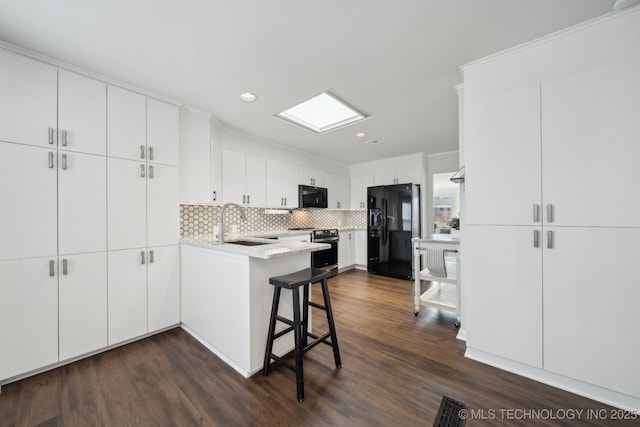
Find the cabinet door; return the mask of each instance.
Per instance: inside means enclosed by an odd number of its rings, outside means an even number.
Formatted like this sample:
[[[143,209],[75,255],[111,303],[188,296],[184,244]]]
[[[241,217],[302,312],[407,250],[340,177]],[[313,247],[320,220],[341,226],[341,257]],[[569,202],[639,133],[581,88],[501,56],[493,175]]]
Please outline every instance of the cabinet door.
[[[179,172],[180,198],[181,203],[198,203],[202,204],[211,203],[212,199],[211,189],[212,167],[209,115],[193,111],[186,108],[180,108],[180,141],[179,148],[180,152],[179,161],[180,168]]]
[[[640,342],[634,332],[640,323],[640,288],[637,281],[640,276],[640,229],[569,227],[554,227],[546,229],[553,233],[553,247],[544,251],[544,369],[640,398],[640,367],[637,362],[640,358]]]
[[[239,152],[225,149],[223,152],[223,160],[222,164],[223,168],[223,193],[225,202],[231,202],[241,204],[246,203],[246,173],[245,154]]]
[[[534,247],[534,231],[539,229],[529,226],[484,226],[466,225],[464,238],[461,242],[461,252],[474,255],[465,258],[465,262],[461,264],[462,276],[466,278],[463,288],[466,295],[465,300],[474,302],[466,308],[467,346],[535,367],[542,368],[542,238],[538,248]]]
[[[179,200],[178,167],[148,164],[147,169],[147,242],[148,246],[170,245],[178,243],[179,238],[179,225],[180,221],[179,210]]]
[[[355,236],[355,263],[361,266],[367,266],[368,264],[367,230],[356,230],[354,234]]]
[[[94,351],[107,346],[107,252],[93,253],[60,257],[59,276],[59,350],[60,360],[64,360]]]
[[[390,185],[395,184],[396,175],[396,171],[391,169],[377,170],[374,177],[374,181],[373,185],[377,186],[384,185]]]
[[[541,156],[540,133],[540,87],[535,85],[482,100],[465,99],[465,215],[467,224],[486,224],[529,225],[533,224],[533,206],[541,204],[541,173],[540,160]]]
[[[374,181],[374,177],[370,175],[366,175],[368,176],[351,177],[351,209],[366,209],[367,192],[367,188],[373,185]]]
[[[147,221],[146,216],[146,179],[147,169],[145,163],[127,160],[108,158],[107,163],[108,199],[107,197],[108,245],[109,250],[133,248],[146,246]]]
[[[173,246],[155,247],[149,247],[148,282],[148,329],[150,333],[170,326],[176,325],[180,323],[180,267],[179,248],[177,244]]]
[[[542,147],[543,187],[544,203],[553,205],[552,225],[640,227],[640,198],[632,195],[640,183],[640,178],[637,172],[637,161],[640,156],[640,107],[640,59],[614,66],[592,70],[588,72],[543,84],[542,89],[543,109]]]
[[[338,245],[338,267],[341,268],[347,267],[349,265],[349,247],[351,236],[352,230],[340,230],[340,239]]]
[[[59,251],[60,255],[77,253],[107,251],[107,192],[106,157],[85,154],[60,151],[58,155],[58,217]]]
[[[142,335],[147,333],[147,267],[148,257],[145,248],[108,252],[108,344],[113,345]]]
[[[298,168],[292,165],[286,164],[282,164],[282,193],[285,200],[285,206],[289,208],[297,208],[299,203],[298,202],[298,183],[297,179],[298,175]]]
[[[179,111],[177,106],[149,98],[147,100],[147,147],[148,161],[150,162],[174,166],[178,166],[179,160]]]
[[[405,169],[398,169],[396,175],[397,183],[401,184],[410,183],[417,184],[421,184],[421,169],[412,169],[409,168]]]
[[[0,259],[13,259],[42,256],[57,256],[57,180],[55,151],[37,147],[0,142],[0,158],[2,162],[0,169],[0,230]]]
[[[265,159],[252,156],[246,156],[246,192],[248,197],[247,204],[251,206],[257,207],[266,205],[266,188],[265,184],[266,176],[266,164]]]
[[[352,265],[356,264],[356,232],[353,230],[348,233],[348,254],[347,265]],[[362,235],[359,239],[364,240],[364,244],[367,244],[367,237],[366,232],[363,230],[361,230]]]
[[[53,258],[32,258],[13,261],[0,261],[0,333],[0,379],[5,379],[58,361],[58,291],[57,260]],[[50,262],[54,263],[53,276],[50,276]]]
[[[6,141],[45,147],[55,145],[55,131],[57,124],[57,69],[53,66],[0,49],[0,141]],[[51,140],[49,128],[54,131],[51,135]]]
[[[107,111],[107,156],[135,160],[146,160],[146,98],[136,93],[110,85],[107,89],[108,104]]]
[[[284,164],[280,162],[272,160],[266,160],[266,205],[269,206],[279,207],[284,206],[284,198],[282,186],[283,186],[283,170]]]
[[[59,70],[58,83],[58,135],[59,147],[71,151],[102,155],[106,155],[106,122],[107,116],[106,105],[106,84],[65,70]]]
[[[331,209],[340,209],[338,208],[346,209],[350,207],[349,190],[350,185],[349,178],[346,177],[328,173],[325,178],[327,183],[328,195],[328,207]]]

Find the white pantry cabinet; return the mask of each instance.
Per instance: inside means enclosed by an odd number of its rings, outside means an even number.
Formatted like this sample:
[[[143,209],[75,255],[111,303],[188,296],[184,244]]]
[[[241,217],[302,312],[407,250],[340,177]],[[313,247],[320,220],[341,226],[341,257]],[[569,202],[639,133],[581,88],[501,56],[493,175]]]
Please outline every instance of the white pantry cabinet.
[[[266,205],[273,207],[283,207],[294,208],[298,207],[298,168],[288,164],[273,160],[266,160]]]
[[[107,139],[107,156],[132,160],[145,161],[146,157],[146,98],[142,95],[108,84],[107,91]]]
[[[148,308],[148,331],[151,332],[163,329],[180,323],[180,258],[178,245],[154,247],[149,248],[149,262],[147,266]]]
[[[58,76],[58,147],[70,151],[106,156],[106,116],[107,112],[106,91],[106,84],[102,82],[74,73],[60,69]]]
[[[108,194],[108,250],[116,250],[134,248],[146,246],[147,236],[146,216],[147,212],[146,186],[147,180],[146,176],[147,172],[146,164],[142,162],[112,158],[107,158]]]
[[[58,251],[60,255],[78,253],[107,251],[107,157],[100,156],[59,150],[57,162],[58,176]]]
[[[17,144],[0,142],[0,158],[4,160],[0,170],[0,240],[0,259],[13,259],[57,255],[57,168],[56,150]]]
[[[57,257],[33,258],[10,261],[0,261],[0,332],[0,381],[54,363],[58,362],[58,296]]]
[[[265,159],[253,156],[247,155],[241,152],[227,149],[223,149],[223,194],[225,202],[231,202],[247,206],[265,206],[266,202],[266,164]]]
[[[463,67],[465,79],[465,207],[462,272],[465,278],[467,352],[471,357],[554,384],[626,408],[640,408],[639,364],[640,343],[628,336],[640,321],[637,307],[640,291],[637,285],[640,229],[640,200],[632,195],[640,180],[635,170],[639,155],[640,118],[640,53],[635,42],[640,36],[640,9],[635,9],[484,61]]]
[[[58,275],[59,281],[59,357],[61,361],[85,354],[107,346],[107,252],[102,252],[94,253],[60,256],[59,261]]]
[[[147,98],[147,156],[148,162],[175,166],[179,166],[179,110],[177,106],[160,101],[151,98]]]
[[[55,146],[56,141],[55,132],[57,125],[57,68],[51,65],[22,56],[0,48],[0,140],[10,142],[47,147]]]

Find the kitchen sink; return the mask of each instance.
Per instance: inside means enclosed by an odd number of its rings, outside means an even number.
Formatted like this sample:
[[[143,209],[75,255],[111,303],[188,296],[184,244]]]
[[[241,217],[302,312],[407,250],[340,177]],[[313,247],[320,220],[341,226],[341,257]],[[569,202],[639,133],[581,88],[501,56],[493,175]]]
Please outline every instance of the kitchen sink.
[[[256,241],[240,240],[234,240],[232,241],[226,241],[225,243],[241,245],[246,246],[256,246],[272,244],[271,242],[260,242]]]

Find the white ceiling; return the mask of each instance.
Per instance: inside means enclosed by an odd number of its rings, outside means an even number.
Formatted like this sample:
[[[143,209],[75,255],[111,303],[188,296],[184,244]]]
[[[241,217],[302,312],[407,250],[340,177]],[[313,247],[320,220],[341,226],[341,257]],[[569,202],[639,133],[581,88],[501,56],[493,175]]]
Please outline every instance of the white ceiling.
[[[7,42],[178,100],[213,114],[224,125],[300,150],[318,154],[346,165],[415,152],[436,153],[457,150],[457,99],[452,86],[462,81],[457,66],[611,11],[613,0],[321,0],[48,0],[0,0],[0,39]],[[319,136],[276,119],[273,115],[328,88],[372,116],[370,120]],[[250,90],[260,97],[253,103],[242,103],[238,94]],[[357,131],[367,132],[365,139],[354,138]],[[379,140],[378,145],[366,144],[366,140]]]

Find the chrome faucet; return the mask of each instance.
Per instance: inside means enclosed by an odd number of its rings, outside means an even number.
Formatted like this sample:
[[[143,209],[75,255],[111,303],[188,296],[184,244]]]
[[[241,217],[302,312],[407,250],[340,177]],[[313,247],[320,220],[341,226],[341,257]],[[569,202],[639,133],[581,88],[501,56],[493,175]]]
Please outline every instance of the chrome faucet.
[[[224,243],[224,215],[225,211],[228,206],[237,206],[240,210],[240,215],[241,219],[245,221],[247,220],[244,209],[242,206],[236,203],[227,203],[222,206],[220,213],[219,230],[218,239],[219,237],[219,243],[222,244]]]

